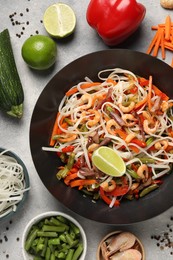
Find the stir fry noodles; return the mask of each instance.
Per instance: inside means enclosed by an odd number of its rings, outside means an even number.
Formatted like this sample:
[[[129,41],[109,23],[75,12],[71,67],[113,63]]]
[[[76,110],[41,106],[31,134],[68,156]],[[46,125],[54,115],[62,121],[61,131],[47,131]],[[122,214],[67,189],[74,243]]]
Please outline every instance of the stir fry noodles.
[[[43,150],[56,152],[65,165],[60,167],[57,173],[57,178],[63,180],[66,185],[72,188],[76,188],[91,196],[94,200],[102,198],[110,207],[118,206],[123,199],[137,199],[144,196],[159,187],[163,182],[163,177],[171,172],[171,166],[173,162],[173,116],[172,112],[173,100],[170,100],[168,96],[157,88],[153,83],[152,75],[147,79],[141,77],[136,75],[130,71],[118,68],[100,71],[98,74],[99,82],[92,82],[92,80],[87,78],[67,91],[59,106],[56,120],[54,125],[50,142],[50,147],[43,147]],[[121,176],[114,176],[110,174],[106,174],[94,165],[92,159],[94,152],[102,146],[111,148],[116,151],[123,160],[126,168],[125,173]]]

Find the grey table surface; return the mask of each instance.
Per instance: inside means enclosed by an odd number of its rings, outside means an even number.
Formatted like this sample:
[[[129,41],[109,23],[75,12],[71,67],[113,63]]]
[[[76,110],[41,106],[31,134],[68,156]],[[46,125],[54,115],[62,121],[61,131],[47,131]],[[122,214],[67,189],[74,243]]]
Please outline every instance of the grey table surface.
[[[31,188],[27,201],[22,209],[13,218],[6,221],[0,222],[0,260],[10,259],[13,260],[22,260],[21,239],[24,228],[30,219],[40,213],[52,210],[59,210],[70,214],[76,218],[85,229],[88,240],[88,247],[86,260],[92,260],[96,259],[96,251],[99,242],[108,232],[121,229],[130,231],[136,234],[142,241],[144,245],[146,253],[146,260],[152,260],[173,259],[173,248],[168,247],[163,240],[162,244],[159,241],[164,237],[165,232],[169,233],[171,241],[173,241],[171,227],[173,230],[173,221],[171,217],[173,214],[173,208],[154,218],[147,221],[124,227],[119,227],[112,225],[97,223],[80,216],[66,208],[55,199],[48,191],[42,183],[37,173],[32,160],[30,152],[29,139],[29,130],[32,113],[36,102],[41,92],[49,81],[59,70],[72,61],[79,57],[92,52],[109,48],[103,42],[89,26],[86,21],[86,11],[89,0],[84,0],[80,1],[74,0],[64,0],[63,2],[68,4],[74,9],[77,19],[77,24],[75,34],[68,40],[57,41],[58,55],[56,64],[50,71],[40,72],[29,69],[22,59],[21,54],[21,48],[24,41],[32,34],[47,34],[41,21],[45,10],[50,5],[57,1],[47,0],[42,1],[34,0],[0,0],[0,32],[8,27],[10,34],[15,58],[19,73],[23,86],[25,95],[24,108],[24,117],[19,121],[11,118],[0,112],[0,146],[10,149],[19,155],[25,163],[29,173],[30,178]],[[119,46],[119,48],[127,48],[138,51],[145,52],[153,35],[153,31],[151,31],[151,25],[156,25],[164,21],[167,14],[169,14],[173,20],[173,11],[164,9],[160,5],[160,0],[142,0],[138,1],[144,4],[147,10],[145,18],[137,33],[127,41]],[[16,12],[15,20],[19,21],[22,24],[12,25],[10,15]],[[171,52],[167,52],[165,62],[170,64],[173,56]],[[152,239],[152,235],[157,235],[160,239]],[[158,58],[161,59],[160,53]],[[22,37],[18,37],[19,33]]]

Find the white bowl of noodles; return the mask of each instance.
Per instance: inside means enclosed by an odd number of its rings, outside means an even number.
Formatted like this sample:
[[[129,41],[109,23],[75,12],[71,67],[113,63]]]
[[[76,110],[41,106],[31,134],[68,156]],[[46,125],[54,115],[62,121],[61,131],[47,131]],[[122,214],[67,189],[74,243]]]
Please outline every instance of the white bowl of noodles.
[[[0,221],[5,220],[9,218],[20,209],[24,202],[27,196],[28,192],[30,188],[30,184],[28,172],[26,167],[22,160],[20,159],[18,155],[11,151],[3,148],[0,148],[0,191],[1,189],[0,198]]]

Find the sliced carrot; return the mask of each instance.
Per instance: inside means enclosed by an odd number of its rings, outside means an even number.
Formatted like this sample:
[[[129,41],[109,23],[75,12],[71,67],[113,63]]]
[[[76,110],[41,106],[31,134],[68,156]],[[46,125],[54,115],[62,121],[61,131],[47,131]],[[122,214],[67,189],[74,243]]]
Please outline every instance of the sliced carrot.
[[[153,51],[152,50],[154,47],[158,38],[159,32],[158,34],[158,29],[150,43],[148,48],[146,52],[148,54],[149,54]]]
[[[159,49],[161,42],[162,34],[162,30],[159,29],[157,32],[157,39],[156,39],[154,48],[153,52],[153,56],[156,57],[158,54]]]
[[[92,83],[89,82],[87,83],[85,83],[79,87],[82,89],[84,89],[99,85],[102,83],[96,82],[90,82]],[[70,96],[74,94],[78,91],[77,87],[73,87],[75,88],[71,88],[71,89],[67,91],[65,95],[68,96]]]
[[[71,187],[84,186],[86,186],[91,185],[96,183],[98,182],[94,179],[80,179],[72,181],[71,180],[70,185]]]
[[[164,61],[165,57],[165,52],[164,39],[164,32],[162,28],[161,31],[161,42],[160,40],[161,50],[162,58]]]
[[[167,15],[165,21],[165,40],[170,40],[171,30],[171,19],[169,15]]]
[[[148,94],[144,99],[140,101],[136,104],[134,109],[136,110],[140,108],[142,106],[146,104],[148,99]]]
[[[152,76],[150,76],[149,79],[149,85],[148,98],[148,107],[150,112],[152,108],[152,101],[151,103],[152,93],[152,84],[153,86],[152,81]]]
[[[58,123],[59,113],[57,113],[55,121],[51,135],[49,144],[50,146],[54,146],[55,142],[55,140],[53,140],[53,136],[57,134],[58,134],[58,128],[59,130]]]

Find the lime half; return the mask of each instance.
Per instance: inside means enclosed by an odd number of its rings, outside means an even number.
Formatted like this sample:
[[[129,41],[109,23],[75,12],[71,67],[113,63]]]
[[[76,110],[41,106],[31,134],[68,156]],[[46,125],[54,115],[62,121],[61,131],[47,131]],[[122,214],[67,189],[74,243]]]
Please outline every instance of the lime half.
[[[124,162],[123,160],[116,151],[111,148],[105,146],[101,146],[103,147],[100,147],[96,150],[94,152],[92,156],[92,163],[101,171],[108,175],[118,177],[122,176],[125,172],[126,171],[126,167]]]
[[[76,18],[75,14],[73,10],[69,5],[62,3],[58,3],[52,5],[47,8],[44,14],[43,19],[44,26],[46,30],[52,37],[59,38],[63,38],[73,33],[74,30],[76,25]]]

